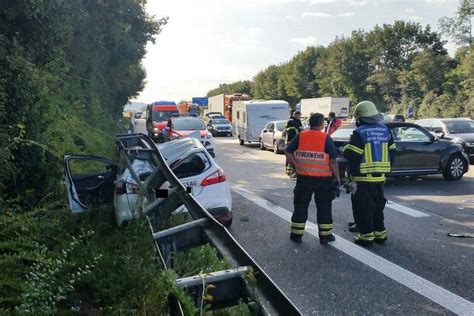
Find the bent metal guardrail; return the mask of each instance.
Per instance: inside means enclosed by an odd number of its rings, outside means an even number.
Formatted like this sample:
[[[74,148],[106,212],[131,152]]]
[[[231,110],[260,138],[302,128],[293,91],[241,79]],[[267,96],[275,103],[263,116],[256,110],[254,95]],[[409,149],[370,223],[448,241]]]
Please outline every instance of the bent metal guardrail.
[[[259,315],[302,315],[297,308],[223,226],[206,211],[185,188],[171,170],[152,139],[143,134],[128,134],[126,135],[117,135],[117,144],[119,152],[132,176],[140,188],[140,194],[143,198],[142,211],[147,217],[160,260],[164,267],[173,269],[174,265],[173,257],[174,253],[207,243],[211,243],[222,257],[226,257],[235,268],[176,280],[177,285],[185,289],[194,301],[198,308],[202,308],[204,294],[212,296],[211,309],[217,309],[237,304],[241,301],[256,307]],[[194,220],[190,222],[161,231],[157,231],[157,224],[159,220],[167,217],[184,205]],[[155,168],[145,181],[140,181],[139,177],[132,168],[132,162],[138,156],[151,162]],[[176,315],[184,315],[179,301],[172,296],[169,300],[171,314]],[[254,278],[254,286],[249,286],[245,279],[246,273],[252,273]],[[167,191],[158,190],[167,181],[171,184]],[[215,285],[211,287],[204,287],[205,283]]]

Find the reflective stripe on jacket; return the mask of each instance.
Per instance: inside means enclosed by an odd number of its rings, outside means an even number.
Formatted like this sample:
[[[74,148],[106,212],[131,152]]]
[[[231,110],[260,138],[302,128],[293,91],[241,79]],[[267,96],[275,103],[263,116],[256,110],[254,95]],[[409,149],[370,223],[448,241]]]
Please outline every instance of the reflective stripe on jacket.
[[[385,182],[385,174],[390,172],[389,144],[389,131],[387,127],[381,124],[375,123],[377,124],[365,124],[359,127],[356,131],[361,137],[364,144],[364,150],[349,144],[344,148],[363,155],[359,166],[360,176],[353,176],[351,180],[362,182]]]
[[[330,157],[325,151],[326,139],[327,135],[321,131],[311,130],[306,130],[299,133],[298,149],[293,153],[296,171],[298,175],[318,177],[331,177],[332,173],[330,167]]]

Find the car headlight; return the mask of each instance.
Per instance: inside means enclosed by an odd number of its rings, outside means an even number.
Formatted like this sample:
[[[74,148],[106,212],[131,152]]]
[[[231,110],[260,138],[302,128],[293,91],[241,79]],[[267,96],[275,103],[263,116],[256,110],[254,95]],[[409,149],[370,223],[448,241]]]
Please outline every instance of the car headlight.
[[[158,132],[161,130],[159,128],[155,127],[153,129],[154,132]]]

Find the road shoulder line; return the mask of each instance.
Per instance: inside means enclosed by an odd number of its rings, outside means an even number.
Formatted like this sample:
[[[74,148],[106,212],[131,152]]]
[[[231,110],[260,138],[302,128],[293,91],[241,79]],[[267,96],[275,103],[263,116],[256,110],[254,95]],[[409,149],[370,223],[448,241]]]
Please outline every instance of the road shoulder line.
[[[471,315],[474,308],[474,303],[467,300],[399,266],[339,236],[336,235],[336,241],[329,244],[333,247],[385,275],[391,279],[409,288],[419,294],[429,299],[439,305],[459,315]],[[231,186],[233,191],[268,211],[276,215],[286,221],[291,223],[291,212],[241,187],[241,186],[232,184]],[[307,233],[317,237],[318,236],[317,225],[308,221],[307,224]]]
[[[392,201],[388,201],[386,207],[404,214],[417,218],[426,217],[430,217],[430,215],[425,213],[408,207],[394,202]]]

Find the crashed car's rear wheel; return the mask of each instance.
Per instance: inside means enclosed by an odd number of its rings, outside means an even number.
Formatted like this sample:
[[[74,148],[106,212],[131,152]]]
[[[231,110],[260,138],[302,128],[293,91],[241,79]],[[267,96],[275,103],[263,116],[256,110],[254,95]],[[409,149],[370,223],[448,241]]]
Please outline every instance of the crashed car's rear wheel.
[[[225,226],[226,228],[230,228],[230,227],[232,224],[233,218],[231,217],[230,219],[223,223],[222,222],[223,226]]]
[[[466,169],[466,161],[461,155],[457,154],[452,156],[451,156],[448,162],[444,171],[443,172],[443,176],[445,180],[452,181],[456,181],[461,179]]]
[[[239,135],[239,143],[240,145],[244,145],[244,140],[241,139]]]

